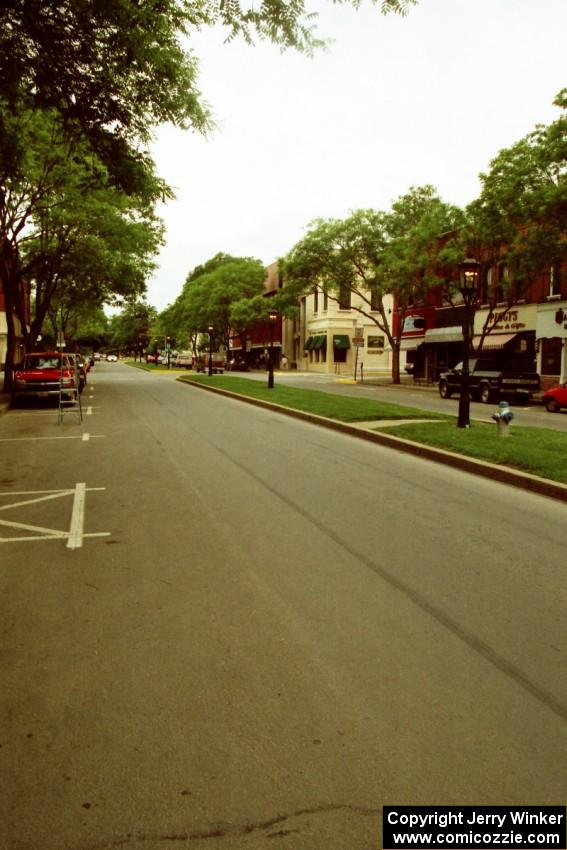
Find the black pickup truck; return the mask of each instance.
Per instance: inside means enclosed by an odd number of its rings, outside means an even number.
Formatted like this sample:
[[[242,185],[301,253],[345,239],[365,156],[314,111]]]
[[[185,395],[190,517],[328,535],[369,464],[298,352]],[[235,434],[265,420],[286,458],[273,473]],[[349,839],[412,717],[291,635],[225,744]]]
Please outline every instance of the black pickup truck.
[[[484,403],[488,403],[501,399],[505,400],[528,401],[533,393],[540,390],[540,376],[534,372],[518,372],[506,369],[502,364],[496,360],[485,358],[471,358],[469,362],[469,390],[472,397],[477,399]],[[461,381],[462,363],[458,363],[453,369],[441,373],[438,386],[441,397],[448,398],[454,393],[460,393]]]

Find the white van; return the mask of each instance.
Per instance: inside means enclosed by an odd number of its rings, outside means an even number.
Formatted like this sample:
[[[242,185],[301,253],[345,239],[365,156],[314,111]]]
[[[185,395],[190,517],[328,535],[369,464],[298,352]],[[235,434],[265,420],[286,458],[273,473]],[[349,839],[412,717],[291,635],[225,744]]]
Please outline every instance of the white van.
[[[187,351],[182,352],[178,353],[175,359],[175,366],[177,367],[191,369],[193,364],[193,356],[191,352]]]

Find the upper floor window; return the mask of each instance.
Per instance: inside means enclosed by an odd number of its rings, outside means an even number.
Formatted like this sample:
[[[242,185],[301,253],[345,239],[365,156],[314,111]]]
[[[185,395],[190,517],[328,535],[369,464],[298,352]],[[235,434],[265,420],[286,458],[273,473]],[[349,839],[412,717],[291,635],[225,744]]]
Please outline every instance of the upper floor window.
[[[327,290],[325,290],[323,296],[323,310],[326,311],[328,310],[328,294]]]
[[[484,279],[480,278],[479,291],[479,300],[481,304],[488,304],[493,285],[494,276],[492,267],[487,269]]]
[[[314,301],[313,306],[313,310],[315,313],[318,312],[319,298],[319,292],[317,287],[316,286],[313,290],[313,295]]]
[[[379,303],[380,301],[378,292],[376,288],[372,288],[370,291],[370,309],[373,311],[378,311],[380,305]]]
[[[557,268],[553,264],[549,270],[549,284],[548,297],[552,298],[561,295],[561,290],[559,276]]]
[[[339,288],[338,301],[339,305],[339,309],[345,310],[351,308],[351,291],[349,287],[345,285],[341,285]]]
[[[506,301],[506,292],[509,273],[508,265],[506,263],[502,263],[498,269],[498,279],[493,288],[494,298],[497,304]]]

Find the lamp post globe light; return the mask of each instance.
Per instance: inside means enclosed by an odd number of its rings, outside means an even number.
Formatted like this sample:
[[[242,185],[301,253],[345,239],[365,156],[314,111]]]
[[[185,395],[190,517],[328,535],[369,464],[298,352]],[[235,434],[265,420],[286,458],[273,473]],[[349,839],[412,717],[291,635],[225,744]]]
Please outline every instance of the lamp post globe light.
[[[467,257],[459,265],[459,291],[462,297],[464,309],[463,322],[463,339],[461,385],[460,391],[457,428],[470,428],[470,421],[469,358],[471,349],[472,331],[476,301],[478,297],[478,285],[480,262],[474,258]]]
[[[214,326],[210,324],[208,325],[209,343],[209,358],[208,375],[211,376],[213,375],[213,362],[212,358],[213,350],[213,342]]]
[[[270,327],[270,343],[269,352],[268,375],[268,388],[273,388],[274,386],[273,350],[273,346],[275,326],[278,318],[278,313],[272,310],[268,314],[268,319]]]

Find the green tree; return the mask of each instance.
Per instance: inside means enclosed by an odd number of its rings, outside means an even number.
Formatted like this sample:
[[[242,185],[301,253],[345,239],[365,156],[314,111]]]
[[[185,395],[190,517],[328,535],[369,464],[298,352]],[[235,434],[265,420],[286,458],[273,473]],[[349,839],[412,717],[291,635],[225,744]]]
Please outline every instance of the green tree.
[[[403,321],[409,304],[440,280],[431,273],[431,264],[436,248],[438,235],[454,224],[457,212],[442,201],[431,186],[412,189],[395,201],[389,213],[372,210],[358,210],[343,220],[316,220],[306,235],[292,250],[285,261],[285,284],[305,294],[317,287],[338,304],[350,303],[352,309],[372,322],[388,339],[392,352],[392,377],[394,384],[400,381],[399,356]],[[392,328],[391,317],[392,301],[395,296],[399,311],[398,328]]]
[[[493,310],[498,301],[505,301],[510,305],[521,299],[538,274],[554,266],[558,275],[567,253],[567,90],[563,89],[553,101],[562,111],[560,117],[549,125],[539,125],[525,137],[508,148],[502,149],[491,162],[489,170],[481,175],[482,188],[479,198],[470,205],[467,211],[467,227],[459,241],[467,242],[481,262],[483,275],[497,263],[505,267],[506,275],[498,281],[498,288],[487,294]]]
[[[143,352],[149,345],[151,339],[153,327],[157,318],[157,312],[155,308],[140,300],[135,300],[126,304],[122,311],[111,318],[110,323],[110,347],[134,354],[134,357],[139,356],[141,361]]]
[[[74,337],[75,341],[81,350],[90,350],[97,351],[106,348],[109,343],[109,322],[103,308],[91,306],[85,316],[79,316],[76,325],[76,329]]]
[[[62,316],[67,315],[82,302],[100,305],[114,294],[129,296],[143,291],[146,279],[153,267],[153,256],[162,240],[162,226],[153,213],[153,204],[159,193],[159,181],[146,181],[146,195],[128,195],[111,185],[106,169],[84,141],[70,140],[56,111],[29,110],[16,117],[3,113],[12,136],[17,136],[22,152],[16,157],[18,168],[7,167],[0,175],[0,284],[4,292],[8,330],[8,348],[5,384],[9,387],[15,338],[14,313],[25,329],[27,289],[30,282],[34,283],[34,311],[30,339],[38,338],[55,297]]]
[[[222,340],[228,352],[232,332],[233,310],[236,303],[262,295],[266,274],[265,269],[261,261],[250,258],[236,258],[220,254],[215,257],[195,273],[190,274],[181,297],[182,308],[187,328],[195,332],[206,332],[209,325],[213,325],[216,340]]]

